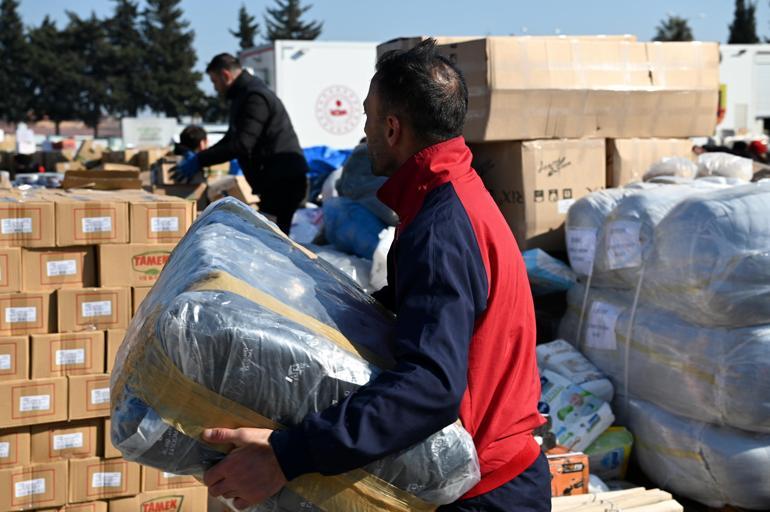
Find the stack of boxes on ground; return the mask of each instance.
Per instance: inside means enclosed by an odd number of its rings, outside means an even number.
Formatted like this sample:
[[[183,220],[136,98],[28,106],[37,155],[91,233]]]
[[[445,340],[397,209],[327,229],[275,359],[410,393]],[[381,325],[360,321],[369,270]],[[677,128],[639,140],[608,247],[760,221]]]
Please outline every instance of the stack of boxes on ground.
[[[0,511],[65,508],[104,512],[112,499],[110,510],[138,510],[138,504],[158,498],[182,500],[185,496],[197,506],[205,506],[206,492],[190,478],[166,474],[121,459],[107,436],[110,410],[109,378],[115,355],[134,310],[150,288],[171,251],[192,222],[196,206],[187,200],[135,191],[108,192],[84,190],[12,189],[0,192],[0,490]]]
[[[640,180],[650,166],[665,156],[692,160],[692,144],[688,137],[713,135],[718,97],[718,45],[707,43],[641,43],[631,36],[597,36],[593,37],[497,37],[469,39],[439,38],[439,52],[457,65],[464,75],[469,89],[469,109],[463,133],[474,155],[473,165],[503,212],[522,250],[536,248],[558,253],[566,250],[564,224],[573,203],[594,192]],[[609,404],[613,401],[613,386],[604,374],[567,342],[561,340],[537,347],[543,390],[540,409],[549,416],[549,428],[539,432],[550,455],[554,495],[587,493],[589,472],[609,480],[623,479],[633,438],[623,427],[611,427],[616,418]],[[380,45],[379,54],[391,49],[411,47],[423,38],[407,38]],[[548,255],[532,254],[535,267]],[[549,278],[562,279],[547,271]]]

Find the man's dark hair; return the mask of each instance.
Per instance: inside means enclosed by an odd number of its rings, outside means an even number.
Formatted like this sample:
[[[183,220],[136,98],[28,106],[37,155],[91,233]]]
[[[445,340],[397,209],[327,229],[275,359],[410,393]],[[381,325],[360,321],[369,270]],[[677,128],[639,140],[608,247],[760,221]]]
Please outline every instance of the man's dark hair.
[[[205,129],[197,125],[188,125],[180,134],[180,145],[191,151],[199,151],[200,143],[207,138],[207,133]]]
[[[233,71],[241,69],[243,68],[237,58],[228,53],[221,53],[212,58],[206,69],[206,73],[216,72],[220,72],[224,70],[228,70]]]
[[[381,103],[384,113],[392,113],[408,120],[418,137],[427,142],[434,143],[461,135],[468,106],[468,96],[467,87],[462,73],[446,58],[437,53],[435,39],[428,39],[409,50],[396,50],[385,53],[378,61],[375,74],[372,80]]]

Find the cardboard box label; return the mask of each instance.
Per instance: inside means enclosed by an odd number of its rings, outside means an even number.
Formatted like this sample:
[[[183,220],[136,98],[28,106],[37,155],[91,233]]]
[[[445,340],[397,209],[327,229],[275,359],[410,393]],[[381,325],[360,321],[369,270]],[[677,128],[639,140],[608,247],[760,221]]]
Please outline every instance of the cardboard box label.
[[[39,478],[41,479],[35,479],[17,482],[15,484],[15,497],[19,498],[42,494],[46,494],[46,484],[45,479]]]
[[[94,302],[86,302],[82,303],[82,317],[87,318],[101,316],[112,316],[112,301],[96,301]]]
[[[609,266],[611,270],[640,266],[642,262],[642,248],[640,239],[641,223],[636,221],[617,220],[610,223],[608,227],[607,250],[607,254]]]
[[[122,473],[118,472],[95,472],[92,476],[92,487],[95,488],[106,488],[104,487],[120,488],[122,480]]]
[[[83,432],[77,432],[75,433],[56,435],[53,436],[53,447],[55,451],[76,448],[82,448],[84,445]]]
[[[8,458],[10,455],[10,442],[0,442],[0,458]]]
[[[112,232],[112,218],[108,216],[109,217],[84,217],[82,220],[82,231],[85,233]]]
[[[33,227],[32,218],[10,218],[0,220],[0,231],[3,234],[33,233]]]
[[[573,268],[578,274],[585,275],[590,275],[592,271],[596,249],[597,230],[593,228],[568,228],[566,231],[566,243],[569,260]]]
[[[12,367],[12,358],[10,354],[0,354],[0,370],[10,370]]]
[[[590,347],[608,350],[616,350],[617,346],[615,331],[617,321],[622,311],[621,309],[613,305],[599,301],[595,301],[591,306],[588,318],[585,337],[586,337],[586,344]]]
[[[56,366],[70,365],[85,364],[85,349],[63,349],[55,351],[55,362]]]
[[[47,262],[46,267],[47,277],[53,277],[75,275],[77,274],[77,260],[59,260],[57,261],[51,261]]]
[[[175,232],[179,231],[179,221],[178,217],[151,217],[151,231],[155,233],[160,232]]]
[[[51,395],[29,395],[20,397],[19,408],[19,412],[44,411],[51,409]]]
[[[31,323],[37,321],[37,308],[33,307],[9,307],[5,309],[5,320],[7,324],[20,323]]]
[[[110,399],[110,391],[109,387],[105,388],[99,388],[91,390],[91,405],[99,405],[109,403]]]

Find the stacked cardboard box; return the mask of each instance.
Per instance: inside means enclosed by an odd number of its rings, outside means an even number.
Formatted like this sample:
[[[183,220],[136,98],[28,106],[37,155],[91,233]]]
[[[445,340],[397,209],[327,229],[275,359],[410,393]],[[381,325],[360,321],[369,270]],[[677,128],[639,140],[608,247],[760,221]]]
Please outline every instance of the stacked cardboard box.
[[[663,156],[689,156],[690,146],[687,137],[713,135],[718,97],[718,45],[707,43],[643,43],[630,36],[587,36],[583,37],[491,37],[466,40],[438,37],[439,52],[458,66],[465,76],[469,93],[469,108],[463,133],[474,155],[473,164],[496,200],[522,248],[564,249],[563,223],[570,203],[599,188],[621,185],[642,175],[648,165]],[[382,44],[377,53],[410,47],[424,38],[407,38]]]
[[[161,473],[124,460],[109,440],[110,371],[131,316],[158,276],[174,247],[193,221],[196,206],[187,200],[135,191],[100,192],[96,191],[12,190],[0,192],[0,489],[0,512],[34,509],[59,509],[107,512],[109,499],[120,510],[133,510],[150,501],[190,498],[181,510],[198,511],[205,507],[205,490],[192,478]]]

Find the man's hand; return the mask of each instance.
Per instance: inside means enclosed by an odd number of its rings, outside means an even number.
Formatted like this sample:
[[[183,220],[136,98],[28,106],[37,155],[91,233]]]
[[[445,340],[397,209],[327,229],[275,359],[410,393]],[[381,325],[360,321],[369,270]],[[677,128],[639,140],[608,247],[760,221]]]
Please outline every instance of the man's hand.
[[[172,169],[172,178],[175,182],[182,183],[187,183],[197,174],[202,170],[197,155],[189,151],[185,156],[184,160]]]
[[[227,429],[219,428],[205,430],[201,439],[212,444],[233,444],[235,448],[227,457],[204,474],[204,482],[209,488],[209,492],[212,497],[222,496],[229,499],[234,499],[234,505],[240,509],[260,503],[277,493],[287,482],[268,440],[272,430],[251,428]]]

